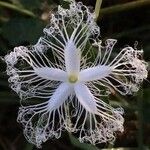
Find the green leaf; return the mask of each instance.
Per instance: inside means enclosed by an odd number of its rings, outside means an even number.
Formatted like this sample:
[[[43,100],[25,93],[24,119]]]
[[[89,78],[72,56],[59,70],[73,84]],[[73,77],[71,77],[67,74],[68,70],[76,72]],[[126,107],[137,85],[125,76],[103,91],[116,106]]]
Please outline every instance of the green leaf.
[[[32,17],[36,17],[33,12],[30,11],[25,9],[19,4],[15,5],[17,4],[12,4],[8,2],[6,2],[0,1],[0,6],[6,8],[11,9],[9,10],[13,10],[28,16]]]
[[[20,0],[9,0],[11,3],[16,5],[17,6],[22,6],[20,4]]]
[[[23,6],[23,7],[27,8],[31,10],[36,9],[41,7],[42,0],[41,2],[41,0],[20,0],[20,2]]]
[[[2,33],[3,37],[9,41],[11,45],[15,45],[24,43],[25,42],[29,42],[31,44],[37,42],[38,38],[42,35],[42,31],[44,26],[44,23],[38,19],[28,18],[11,18],[7,23],[6,22],[2,28]]]
[[[72,144],[73,145],[76,147],[80,148],[82,150],[98,150],[98,148],[97,147],[90,144],[80,143],[79,140],[69,133],[69,137]]]

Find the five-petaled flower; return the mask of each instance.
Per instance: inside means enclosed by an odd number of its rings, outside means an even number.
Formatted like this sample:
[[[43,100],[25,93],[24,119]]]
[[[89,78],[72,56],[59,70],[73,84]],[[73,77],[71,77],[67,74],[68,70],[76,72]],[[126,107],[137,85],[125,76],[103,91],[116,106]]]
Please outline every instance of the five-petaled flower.
[[[141,58],[143,51],[141,50],[135,50],[131,47],[126,47],[121,50],[119,54],[114,57],[111,56],[112,51],[116,41],[115,39],[107,39],[104,46],[98,38],[99,34],[99,29],[94,20],[94,14],[85,6],[81,3],[72,2],[70,5],[70,9],[64,9],[60,6],[57,12],[51,17],[50,24],[44,30],[44,34],[34,46],[24,47],[22,46],[14,48],[14,51],[4,57],[7,64],[7,74],[10,76],[9,81],[11,84],[11,88],[19,94],[20,98],[24,101],[29,98],[40,98],[42,101],[36,105],[33,99],[32,104],[27,106],[23,105],[19,108],[18,120],[24,127],[24,134],[28,141],[34,144],[38,147],[49,138],[60,138],[62,129],[75,133],[79,138],[80,142],[89,142],[93,144],[105,142],[112,142],[116,139],[114,135],[116,131],[123,131],[123,124],[124,120],[122,116],[124,110],[120,107],[116,108],[111,107],[106,100],[112,89],[124,95],[137,91],[141,82],[147,77],[146,62]]]

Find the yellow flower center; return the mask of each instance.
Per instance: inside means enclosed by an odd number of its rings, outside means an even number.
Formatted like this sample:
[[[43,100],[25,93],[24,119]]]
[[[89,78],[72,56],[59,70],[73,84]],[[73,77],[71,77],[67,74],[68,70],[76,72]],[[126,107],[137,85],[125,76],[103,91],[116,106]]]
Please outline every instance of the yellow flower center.
[[[69,75],[68,80],[70,83],[76,83],[78,80],[78,76],[74,75]]]

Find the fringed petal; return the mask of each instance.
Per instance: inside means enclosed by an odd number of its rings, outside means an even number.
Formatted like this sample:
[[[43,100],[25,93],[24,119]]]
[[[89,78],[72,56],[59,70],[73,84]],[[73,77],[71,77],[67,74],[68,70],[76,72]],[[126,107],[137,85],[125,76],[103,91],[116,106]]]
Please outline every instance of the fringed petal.
[[[97,51],[95,55],[95,60],[93,64],[91,62],[91,67],[88,62],[90,60],[85,61],[85,66],[89,66],[87,68],[83,68],[80,73],[81,82],[82,81],[92,81],[111,90],[113,89],[123,95],[130,94],[132,94],[132,92],[137,92],[140,86],[140,84],[143,80],[147,78],[148,71],[147,70],[147,63],[142,59],[143,55],[143,50],[138,50],[131,47],[124,47],[115,58],[114,55],[111,55],[114,46],[117,40],[113,39],[108,39],[105,46],[103,46],[101,41],[97,42],[97,41],[94,42],[93,47],[97,48]],[[91,69],[91,73],[89,73],[90,71]]]
[[[60,6],[59,5],[58,10],[54,15],[53,13],[51,17],[50,24],[43,30],[44,32],[44,36],[40,38],[38,42],[35,46],[36,50],[41,52],[44,51],[52,51],[56,58],[60,60],[63,65],[65,64],[67,73],[69,74],[73,74],[75,72],[79,73],[80,67],[80,58],[83,50],[90,36],[95,36],[95,35],[99,36],[100,32],[99,28],[96,24],[94,20],[94,13],[91,12],[88,7],[87,7],[80,2],[76,3],[72,1],[70,5],[70,9],[65,9]]]
[[[117,108],[115,109],[109,105],[99,98],[100,97],[108,96],[106,92],[106,95],[100,90],[90,83],[86,86],[86,85],[80,83],[80,84],[75,85],[75,91],[76,97],[75,101],[77,101],[75,107],[78,107],[74,110],[76,110],[72,116],[72,120],[76,120],[73,127],[71,128],[71,132],[76,132],[76,134],[79,138],[80,143],[81,142],[90,142],[91,144],[104,143],[106,142],[113,143],[115,139],[115,132],[118,131],[123,132],[123,126],[124,120],[122,116],[123,114],[123,109],[121,108]]]
[[[44,79],[57,81],[61,81],[66,82],[67,80],[67,73],[64,71],[60,69],[47,67],[43,67],[41,68],[34,68],[35,73],[40,77]]]
[[[28,106],[24,106],[20,107],[17,120],[23,125],[24,129],[24,134],[27,140],[31,143],[35,145],[39,148],[41,148],[41,144],[44,142],[45,142],[50,138],[59,138],[64,127],[65,127],[65,124],[67,121],[66,117],[65,119],[66,112],[64,108],[65,102],[72,93],[72,87],[71,87],[66,83],[62,83],[56,90],[48,101],[45,102],[40,104]]]
[[[75,45],[75,44],[74,42],[70,40],[67,44],[65,48],[65,60],[66,70],[68,74],[68,75],[79,74],[80,68],[80,56],[81,58],[80,54],[81,56],[80,52]]]
[[[66,130],[73,133],[74,135],[78,137],[80,142],[89,142],[92,144],[104,143],[108,142],[113,144],[115,140],[116,131],[117,132],[123,132],[124,128],[123,127],[124,120],[123,116],[122,116],[124,112],[122,108],[114,108],[109,105],[97,97],[97,91],[90,91],[87,87],[87,86],[79,84],[77,88],[76,95],[77,93],[76,97],[72,103],[73,110],[68,113],[68,117],[71,123],[65,126]],[[100,93],[101,95],[99,96],[104,96],[104,95]]]
[[[108,76],[111,74],[111,67],[102,65],[103,66],[98,66],[85,69],[80,71],[79,75],[79,79],[82,83],[83,80],[83,82],[87,82],[97,80],[99,80]]]
[[[73,93],[73,86],[72,86],[67,83],[63,83],[60,85],[59,86],[56,90],[52,96],[49,101],[48,108],[49,110],[53,110],[57,109],[61,104],[62,106],[62,104],[64,101],[65,100]]]
[[[33,46],[28,48],[26,47],[21,46],[15,48],[14,51],[9,54],[5,56],[4,60],[6,61],[7,65],[7,74],[10,76],[8,81],[11,83],[11,88],[17,93],[18,93],[21,99],[25,99],[30,97],[34,97],[45,98],[49,97],[54,89],[61,83],[59,82],[66,81],[67,79],[67,74],[60,66],[60,69],[58,64],[52,64],[51,60],[47,58],[48,57],[44,54],[34,50]]]
[[[81,104],[82,104],[85,109],[91,113],[96,113],[97,111],[96,104],[94,100],[94,97],[93,96],[89,90],[86,85],[80,83],[76,85],[75,86],[74,88],[76,96]]]

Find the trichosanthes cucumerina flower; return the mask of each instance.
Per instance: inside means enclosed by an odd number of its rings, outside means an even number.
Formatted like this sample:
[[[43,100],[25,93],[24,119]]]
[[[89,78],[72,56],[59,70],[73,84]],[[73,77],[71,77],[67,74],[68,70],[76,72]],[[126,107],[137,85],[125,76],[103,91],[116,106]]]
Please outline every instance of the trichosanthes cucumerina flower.
[[[59,6],[58,11],[51,16],[50,24],[44,29],[44,36],[39,39],[36,45],[26,47],[22,46],[14,48],[14,51],[4,57],[7,64],[7,72],[12,89],[19,95],[22,101],[28,99],[32,99],[32,105],[22,105],[19,110],[18,117],[18,121],[24,126],[24,134],[28,141],[34,144],[38,147],[49,138],[60,138],[62,130],[75,133],[81,142],[89,142],[93,144],[107,142],[113,142],[115,139],[115,131],[123,131],[123,126],[124,120],[122,116],[123,110],[121,107],[115,108],[109,105],[105,99],[110,94],[111,88],[123,95],[130,94],[138,90],[141,82],[147,77],[147,64],[142,58],[143,50],[135,50],[131,47],[124,47],[114,59],[111,54],[116,41],[115,39],[107,39],[104,46],[98,38],[100,33],[99,29],[94,20],[94,14],[85,6],[81,3],[72,2],[69,9],[64,9]],[[40,98],[39,103],[36,103],[35,98]]]

